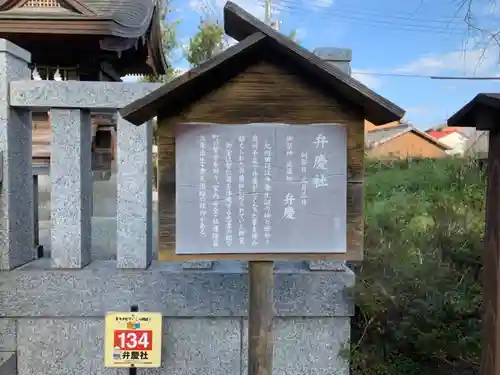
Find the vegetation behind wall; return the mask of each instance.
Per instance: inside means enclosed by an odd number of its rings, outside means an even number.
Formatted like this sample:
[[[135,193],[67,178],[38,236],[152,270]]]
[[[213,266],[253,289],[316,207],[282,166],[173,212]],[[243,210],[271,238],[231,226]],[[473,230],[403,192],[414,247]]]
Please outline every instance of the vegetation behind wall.
[[[439,375],[465,375],[478,373],[481,327],[480,316],[481,300],[480,283],[482,242],[484,227],[485,174],[473,160],[451,159],[437,160],[368,161],[366,168],[365,209],[365,261],[353,267],[359,276],[356,288],[357,305],[352,331],[351,357],[353,374],[366,375],[421,375],[423,370]]]

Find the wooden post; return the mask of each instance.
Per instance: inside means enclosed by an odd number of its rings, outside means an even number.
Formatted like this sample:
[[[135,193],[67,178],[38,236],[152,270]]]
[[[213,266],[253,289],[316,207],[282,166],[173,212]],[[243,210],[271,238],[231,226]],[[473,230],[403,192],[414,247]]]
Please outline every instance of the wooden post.
[[[486,201],[486,223],[484,243],[482,285],[483,283],[483,332],[482,353],[480,375],[496,375],[500,374],[500,262],[500,149],[500,130],[490,128],[487,173],[488,179]],[[490,122],[493,118],[482,118],[482,122],[486,121]]]
[[[271,375],[273,366],[273,329],[274,307],[274,265],[272,261],[249,261],[249,305],[248,328],[248,375]]]

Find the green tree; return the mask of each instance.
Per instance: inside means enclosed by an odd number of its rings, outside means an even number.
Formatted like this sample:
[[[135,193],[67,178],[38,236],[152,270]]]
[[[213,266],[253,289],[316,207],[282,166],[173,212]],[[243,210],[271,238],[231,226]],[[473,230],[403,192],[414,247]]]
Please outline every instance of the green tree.
[[[351,365],[353,375],[419,375],[426,372],[435,375],[477,375],[481,349],[481,256],[483,251],[485,175],[474,160],[445,158],[438,160],[432,159],[387,161],[368,160],[365,165],[366,177],[365,192],[365,259],[354,267],[358,276],[355,287],[356,313],[352,321]]]
[[[297,37],[297,29],[294,29],[288,34],[288,38],[292,39],[295,43],[300,44],[300,42]]]
[[[191,66],[198,66],[205,61],[213,57],[224,50],[227,46],[224,39],[224,29],[217,23],[205,20],[201,20],[197,33],[191,38],[188,46],[186,49],[186,57]],[[297,30],[293,29],[287,36],[298,44],[297,35]]]
[[[219,24],[204,20],[201,20],[197,33],[191,38],[186,51],[186,57],[190,65],[194,67],[197,66],[216,55],[225,49],[224,36],[224,30]]]

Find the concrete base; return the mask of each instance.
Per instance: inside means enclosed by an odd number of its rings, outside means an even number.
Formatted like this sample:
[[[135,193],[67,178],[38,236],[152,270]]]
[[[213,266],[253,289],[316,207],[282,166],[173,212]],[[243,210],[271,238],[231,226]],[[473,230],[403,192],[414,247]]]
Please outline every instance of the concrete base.
[[[162,313],[164,317],[163,363],[160,369],[138,370],[138,374],[172,375],[247,375],[247,309],[248,293],[246,262],[216,262],[207,269],[199,268],[187,269],[180,263],[154,263],[146,270],[117,269],[116,260],[116,181],[113,177],[110,181],[94,182],[95,207],[92,222],[92,263],[80,270],[53,269],[50,260],[50,215],[47,185],[41,184],[41,210],[40,241],[46,251],[45,257],[8,272],[0,272],[0,375],[71,375],[75,374],[102,375],[126,375],[129,370],[104,368],[104,315],[110,311],[128,311],[131,304],[138,304],[141,310]],[[354,310],[349,290],[354,284],[354,273],[340,263],[335,271],[309,270],[307,262],[293,262],[278,262],[275,269],[276,277],[275,304],[276,311],[275,328],[274,375],[349,375],[349,367],[343,353],[350,340],[350,317]],[[153,211],[153,243],[156,243],[156,209]]]
[[[18,361],[18,375],[72,375],[76,374],[97,375],[117,374],[126,375],[129,370],[105,368],[103,355],[104,325],[102,319],[93,318],[71,319],[18,319],[12,323],[17,325]],[[247,375],[247,321],[242,318],[197,318],[191,319],[165,318],[164,323],[163,367],[159,369],[138,370],[138,374],[173,375]],[[340,343],[349,338],[349,318],[293,318],[291,319],[277,319],[275,323],[275,336],[274,375],[348,375],[347,362],[336,354],[341,350]],[[1,372],[0,366],[0,374],[12,375],[16,372]],[[15,369],[15,361],[11,360],[10,369]]]
[[[147,271],[116,269],[116,261],[95,261],[81,270],[60,270],[51,268],[49,259],[40,259],[18,269],[0,274],[0,352],[17,353],[17,375],[126,374],[125,370],[105,369],[103,356],[104,318],[107,311],[127,311],[130,305],[138,304],[141,310],[159,312],[164,315],[163,365],[161,369],[140,371],[139,374],[222,375],[246,374],[248,294],[247,277],[243,265],[236,262],[217,262],[212,270],[185,271],[179,263],[153,263]],[[343,355],[343,349],[349,344],[352,303],[348,291],[354,282],[354,275],[347,269],[335,272],[310,272],[299,262],[284,262],[276,265],[276,283],[275,358],[273,374],[294,375],[348,375],[348,363]]]

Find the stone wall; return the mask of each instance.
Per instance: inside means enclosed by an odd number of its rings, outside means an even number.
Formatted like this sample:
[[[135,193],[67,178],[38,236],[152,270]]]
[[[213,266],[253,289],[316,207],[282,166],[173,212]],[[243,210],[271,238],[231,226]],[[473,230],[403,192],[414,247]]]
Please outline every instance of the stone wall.
[[[185,270],[180,264],[154,263],[145,271],[118,270],[114,261],[95,261],[80,271],[52,270],[49,259],[40,259],[13,271],[5,272],[1,275],[0,296],[2,303],[0,325],[0,349],[2,355],[17,355],[18,375],[43,374],[119,374],[125,371],[103,368],[103,317],[107,311],[127,311],[131,304],[137,303],[142,310],[164,313],[164,341],[163,368],[156,370],[144,370],[143,374],[246,374],[247,287],[245,266],[237,263],[217,263],[209,270]],[[303,265],[290,263],[276,264],[276,308],[278,316],[275,325],[275,374],[317,374],[321,375],[348,374],[347,362],[339,353],[344,344],[349,342],[351,305],[347,291],[354,279],[350,270],[308,272]]]
[[[0,147],[4,153],[4,180],[0,188],[0,292],[0,375],[127,374],[127,369],[104,369],[103,349],[104,315],[111,311],[127,311],[135,303],[142,311],[159,312],[164,316],[163,364],[161,369],[138,370],[138,374],[211,375],[237,375],[246,373],[248,292],[246,262],[204,262],[160,263],[154,262],[155,213],[151,197],[150,166],[151,158],[149,130],[146,126],[135,128],[122,121],[118,126],[116,216],[91,218],[91,232],[81,223],[90,221],[90,209],[74,210],[74,206],[83,208],[92,193],[88,171],[82,172],[82,163],[72,169],[69,164],[88,156],[80,150],[85,144],[83,135],[74,140],[60,133],[51,157],[57,159],[56,169],[51,168],[51,192],[59,195],[47,229],[41,228],[41,242],[48,242],[46,257],[34,260],[33,241],[33,218],[25,212],[33,212],[33,191],[25,192],[26,186],[31,186],[30,154],[16,143],[24,140],[11,134],[12,126],[19,122],[25,108],[40,107],[74,108],[62,112],[55,132],[61,132],[76,124],[81,135],[86,131],[73,105],[77,102],[83,108],[120,108],[123,102],[149,90],[154,86],[112,83],[15,81],[8,86],[8,82],[26,78],[12,73],[25,72],[30,54],[3,40],[0,40],[0,104]],[[276,262],[275,306],[276,310],[274,374],[293,375],[348,375],[348,363],[341,353],[350,338],[350,316],[354,313],[350,290],[354,283],[354,275],[342,262]],[[23,117],[24,134],[29,138],[29,117]],[[73,147],[70,158],[65,158],[66,147]],[[16,220],[19,214],[25,214],[22,220]],[[69,232],[61,231],[68,224]]]

